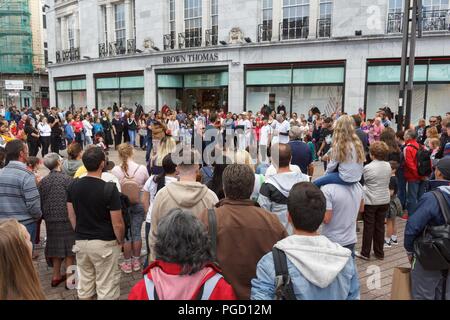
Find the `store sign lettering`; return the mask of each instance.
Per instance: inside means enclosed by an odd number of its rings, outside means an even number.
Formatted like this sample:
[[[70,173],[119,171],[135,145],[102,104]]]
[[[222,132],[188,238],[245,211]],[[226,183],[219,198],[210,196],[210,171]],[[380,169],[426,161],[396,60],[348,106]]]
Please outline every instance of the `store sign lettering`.
[[[185,54],[169,56],[164,56],[163,59],[163,63],[165,64],[180,63],[185,63],[206,62],[215,61],[219,60],[219,56],[218,53],[198,53],[194,54]]]

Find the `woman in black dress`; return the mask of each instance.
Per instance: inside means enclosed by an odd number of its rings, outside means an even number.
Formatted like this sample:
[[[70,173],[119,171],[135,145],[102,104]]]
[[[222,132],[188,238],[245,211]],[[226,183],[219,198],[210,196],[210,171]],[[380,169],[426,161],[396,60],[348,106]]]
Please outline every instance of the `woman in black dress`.
[[[29,150],[29,155],[34,157],[37,156],[39,149],[39,131],[34,127],[33,126],[31,122],[31,118],[27,118],[25,122],[24,131],[27,136],[27,142]]]
[[[112,132],[112,126],[110,121],[108,117],[104,111],[101,111],[101,123],[103,127],[104,131],[104,138],[105,144],[107,149],[109,149],[109,145],[112,145],[113,143]]]

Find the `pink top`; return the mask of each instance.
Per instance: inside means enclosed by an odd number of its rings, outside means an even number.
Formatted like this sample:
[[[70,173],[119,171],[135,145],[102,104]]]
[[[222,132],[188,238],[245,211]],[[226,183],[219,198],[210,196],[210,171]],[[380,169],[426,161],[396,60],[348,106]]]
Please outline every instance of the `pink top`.
[[[374,140],[376,141],[380,141],[380,137],[382,132],[384,128],[384,127],[381,123],[378,127],[375,123],[373,126],[374,134]]]
[[[134,175],[134,180],[138,183],[141,188],[142,189],[149,177],[148,172],[145,166],[137,164],[137,163],[132,160],[128,160],[128,173],[127,171],[128,176],[133,177]],[[118,178],[121,183],[125,176],[125,175],[121,167],[122,166],[115,166],[111,171],[112,174]]]

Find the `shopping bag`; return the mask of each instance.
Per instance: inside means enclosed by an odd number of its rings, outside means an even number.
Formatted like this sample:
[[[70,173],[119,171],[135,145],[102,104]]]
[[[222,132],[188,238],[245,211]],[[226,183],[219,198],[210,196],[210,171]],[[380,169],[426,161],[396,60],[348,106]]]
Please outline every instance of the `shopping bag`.
[[[393,274],[391,290],[391,300],[412,300],[411,291],[411,268],[396,267]]]

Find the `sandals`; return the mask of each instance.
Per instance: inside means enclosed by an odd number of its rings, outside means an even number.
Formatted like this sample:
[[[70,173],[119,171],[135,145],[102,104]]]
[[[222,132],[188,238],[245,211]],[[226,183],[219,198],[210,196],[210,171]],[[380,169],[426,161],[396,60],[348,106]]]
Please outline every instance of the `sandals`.
[[[62,283],[66,281],[66,275],[64,275],[60,278],[62,279],[56,280],[52,280],[51,283],[51,287],[56,287],[60,285]]]

